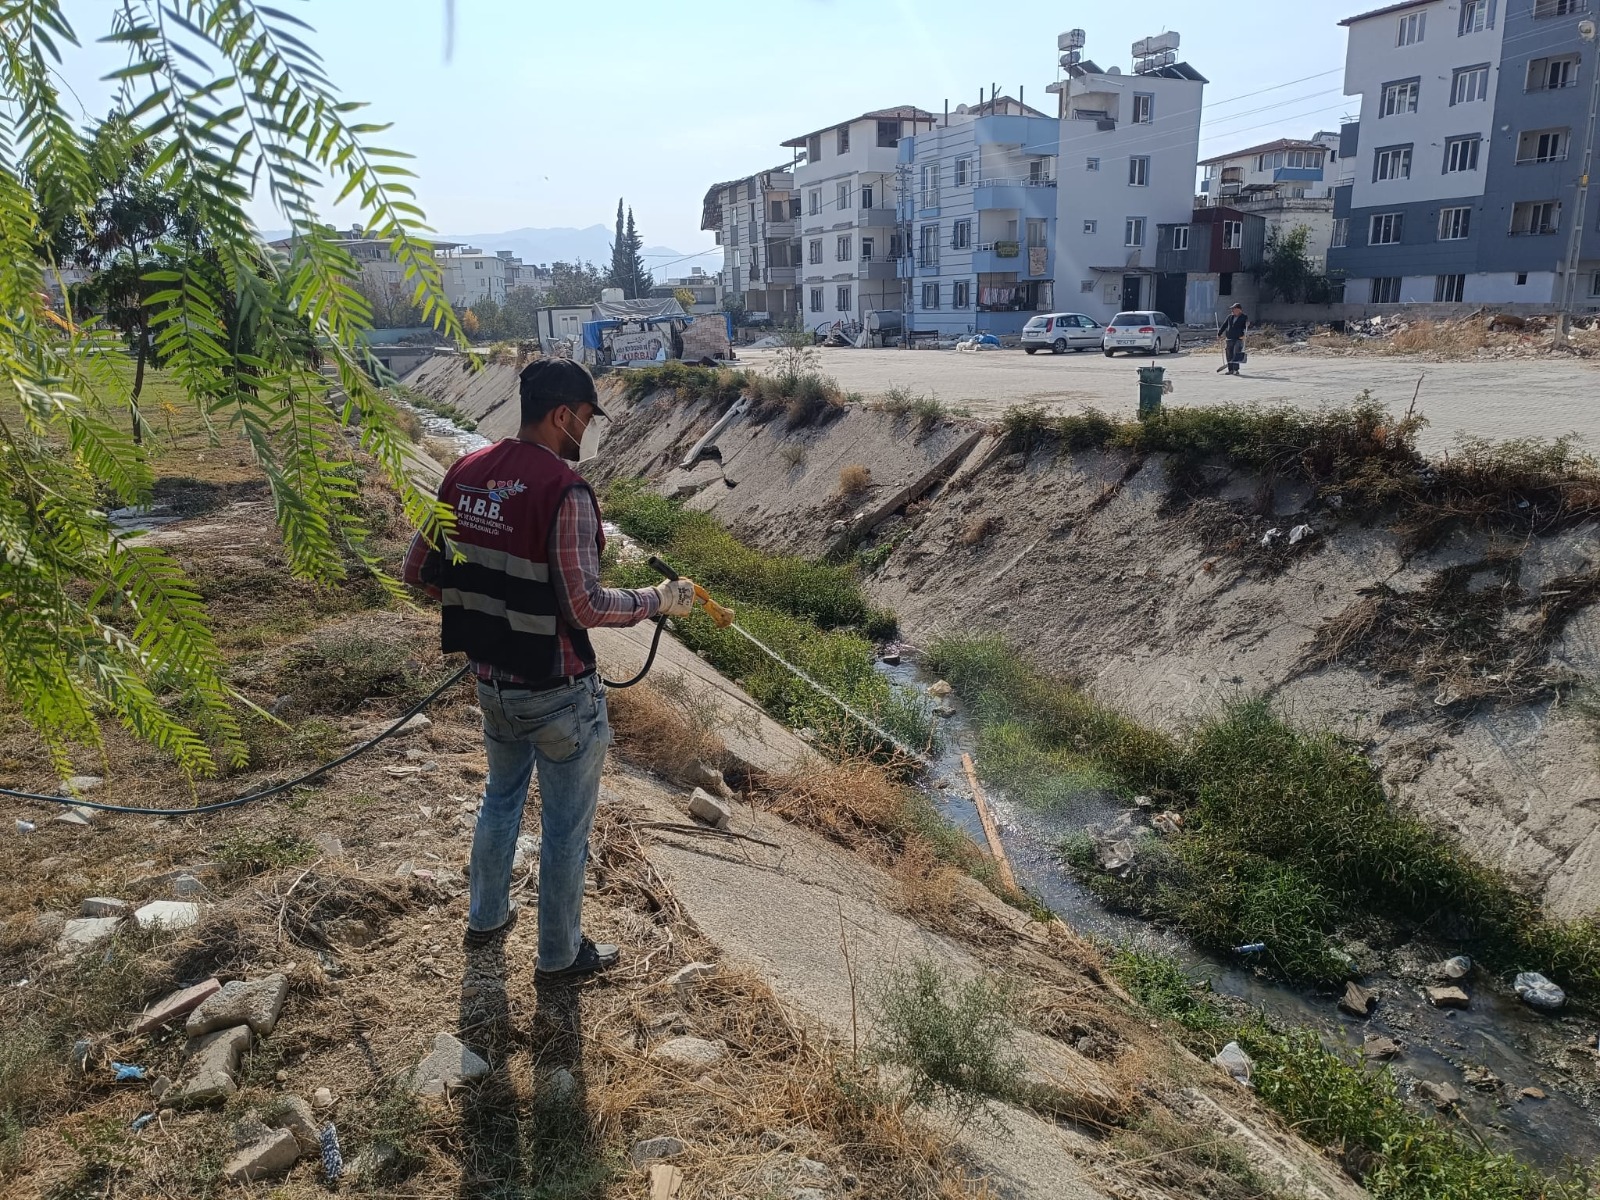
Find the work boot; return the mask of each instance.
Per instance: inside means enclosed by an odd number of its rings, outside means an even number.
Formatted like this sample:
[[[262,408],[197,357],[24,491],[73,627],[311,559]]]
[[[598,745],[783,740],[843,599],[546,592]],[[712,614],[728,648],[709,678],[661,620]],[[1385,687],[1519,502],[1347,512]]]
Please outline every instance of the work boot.
[[[468,928],[463,937],[463,944],[469,948],[478,948],[489,945],[504,938],[515,926],[518,919],[520,907],[513,905],[507,918],[501,925],[489,930],[476,930]]]
[[[535,968],[535,983],[548,983],[572,981],[606,970],[616,965],[620,957],[620,951],[617,946],[609,944],[597,944],[588,937],[582,936],[576,958],[568,967],[552,970]]]

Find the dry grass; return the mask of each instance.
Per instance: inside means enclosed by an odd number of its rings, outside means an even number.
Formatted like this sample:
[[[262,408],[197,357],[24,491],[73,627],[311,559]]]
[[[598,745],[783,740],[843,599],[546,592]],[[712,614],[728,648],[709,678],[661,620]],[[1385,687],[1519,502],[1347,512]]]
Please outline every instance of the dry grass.
[[[861,464],[849,464],[841,468],[839,475],[839,489],[842,496],[853,499],[862,496],[872,485],[871,469]]]
[[[447,468],[453,465],[462,455],[459,442],[449,439],[428,437],[422,442],[423,449],[434,461]]]
[[[632,760],[664,777],[682,783],[693,782],[700,763],[719,770],[725,767],[729,758],[718,731],[723,722],[718,711],[709,703],[697,703],[681,677],[658,671],[652,679],[626,689],[609,689],[607,696],[609,718],[620,749]]]
[[[1551,354],[1553,342],[1551,323],[1547,318],[1517,318],[1486,312],[1470,317],[1437,320],[1425,319],[1410,322],[1381,337],[1359,337],[1325,328],[1313,332],[1304,345],[1310,352],[1344,356],[1417,357],[1429,361],[1469,361],[1482,358],[1539,357]],[[1572,351],[1583,358],[1600,354],[1600,328],[1579,326],[1572,331]],[[1280,338],[1270,343],[1261,339],[1271,327],[1252,333],[1252,348],[1265,349],[1282,342]]]
[[[957,537],[961,545],[970,548],[980,545],[1003,527],[1003,519],[992,515],[975,518],[965,525]]]

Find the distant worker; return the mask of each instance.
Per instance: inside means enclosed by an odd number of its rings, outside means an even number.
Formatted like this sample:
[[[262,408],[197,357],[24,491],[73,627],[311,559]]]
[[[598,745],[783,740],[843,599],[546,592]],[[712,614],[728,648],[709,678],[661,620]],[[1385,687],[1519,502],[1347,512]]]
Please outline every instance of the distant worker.
[[[571,360],[540,359],[521,371],[519,434],[461,458],[447,471],[438,496],[455,514],[455,533],[443,551],[416,537],[407,555],[403,577],[441,600],[441,649],[467,654],[477,675],[488,771],[471,850],[467,946],[486,946],[508,934],[519,916],[510,902],[510,876],[531,775],[537,768],[541,821],[536,982],[576,979],[615,965],[620,950],[582,935],[581,914],[588,850],[605,754],[611,739],[604,689],[587,629],[602,626],[631,626],[659,615],[686,616],[694,599],[693,583],[682,579],[639,590],[604,589],[599,578],[604,539],[598,504],[590,485],[567,464],[578,461],[585,431],[594,417],[604,417],[591,375]]]
[[[1219,373],[1225,370],[1228,375],[1238,375],[1240,365],[1244,358],[1244,337],[1250,323],[1241,304],[1233,303],[1229,316],[1225,318],[1218,331],[1218,338],[1225,338],[1225,361],[1223,366],[1218,368]]]

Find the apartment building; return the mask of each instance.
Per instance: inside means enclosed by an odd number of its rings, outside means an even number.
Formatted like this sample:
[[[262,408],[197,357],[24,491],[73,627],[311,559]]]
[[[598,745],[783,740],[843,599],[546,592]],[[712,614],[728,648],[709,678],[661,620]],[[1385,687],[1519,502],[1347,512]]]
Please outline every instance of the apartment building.
[[[1170,33],[1134,43],[1132,71],[1113,66],[1103,69],[1083,56],[1084,32],[1075,29],[1057,39],[1065,77],[1048,88],[1058,96],[1059,151],[1054,304],[1058,309],[1080,311],[1105,321],[1120,310],[1154,308],[1182,321],[1188,284],[1182,273],[1163,273],[1157,268],[1156,231],[1158,225],[1187,225],[1192,212],[1203,92],[1207,80],[1186,63],[1177,61],[1179,34]]]
[[[974,332],[1018,333],[1034,312],[1052,312],[1056,213],[1056,157],[1060,122],[1010,97],[997,97],[973,107],[962,105],[932,126],[899,141],[899,190],[902,302],[913,330],[955,334]]]
[[[723,287],[721,274],[709,274],[699,267],[693,267],[689,275],[661,280],[655,284],[650,293],[651,299],[680,298],[679,292],[687,291],[692,297],[692,303],[684,306],[686,312],[697,316],[722,311]]]
[[[1329,267],[1346,275],[1346,303],[1528,304],[1548,307],[1559,300],[1573,219],[1587,109],[1596,66],[1596,41],[1584,38],[1583,22],[1594,17],[1594,0],[1421,0],[1379,8],[1341,21],[1348,32],[1345,92],[1361,97],[1360,120],[1342,130],[1340,158],[1345,178],[1335,192],[1335,227]],[[1579,308],[1600,306],[1600,241],[1591,207],[1581,233]]]
[[[717,244],[723,247],[723,281],[725,298],[736,298],[749,319],[787,323],[795,317],[799,253],[796,235],[798,208],[794,177],[787,165],[711,186],[703,201],[701,229],[715,231]]]
[[[1263,217],[1268,237],[1304,226],[1308,230],[1307,253],[1320,269],[1325,265],[1333,234],[1333,190],[1339,174],[1338,150],[1341,138],[1340,133],[1319,131],[1310,139],[1283,138],[1200,161],[1203,172],[1197,205],[1225,205]]]
[[[900,140],[933,127],[934,115],[917,107],[904,105],[864,113],[849,120],[783,142],[804,157],[794,167],[794,186],[800,203],[799,234],[804,256],[799,271],[803,321],[812,330],[837,323],[866,325],[871,311],[903,311],[898,261],[904,249],[898,224],[897,185]]]

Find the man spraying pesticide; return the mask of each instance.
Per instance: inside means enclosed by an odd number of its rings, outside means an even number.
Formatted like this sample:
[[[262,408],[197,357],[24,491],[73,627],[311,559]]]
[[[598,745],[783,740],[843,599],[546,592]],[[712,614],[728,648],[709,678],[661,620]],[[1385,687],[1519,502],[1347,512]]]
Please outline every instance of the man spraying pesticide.
[[[478,682],[488,773],[471,849],[470,900],[466,945],[485,946],[507,935],[519,916],[509,897],[513,858],[531,776],[537,770],[541,801],[537,981],[578,979],[616,964],[618,947],[596,943],[582,933],[581,912],[588,851],[606,748],[612,740],[603,685],[587,630],[688,614],[702,590],[687,579],[668,579],[653,588],[630,590],[602,588],[599,565],[605,541],[595,492],[569,464],[578,461],[585,431],[595,416],[604,417],[589,371],[571,360],[538,360],[520,374],[521,424],[518,435],[459,459],[446,473],[438,498],[455,512],[456,532],[443,549],[414,538],[403,572],[406,582],[424,588],[441,602],[441,649],[467,654]]]

